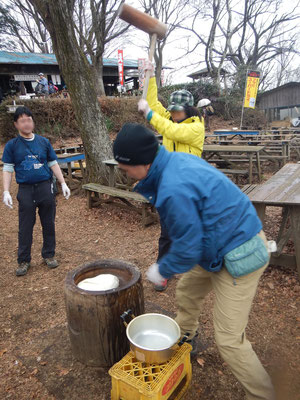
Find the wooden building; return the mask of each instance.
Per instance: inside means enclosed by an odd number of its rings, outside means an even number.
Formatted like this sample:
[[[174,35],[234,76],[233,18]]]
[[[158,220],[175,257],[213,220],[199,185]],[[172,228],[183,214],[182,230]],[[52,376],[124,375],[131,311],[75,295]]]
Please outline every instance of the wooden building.
[[[300,116],[300,82],[291,82],[286,84],[265,92],[259,95],[258,100],[258,108],[264,111],[266,115],[269,122],[276,120],[287,120],[292,118],[296,118]]]
[[[16,91],[21,92],[26,88],[26,93],[33,93],[36,80],[40,72],[44,73],[48,80],[51,81],[61,89],[65,84],[63,78],[60,73],[59,67],[56,58],[54,54],[28,53],[0,51],[0,86],[4,95],[9,94],[15,94]],[[118,63],[117,58],[103,58],[103,77],[105,90],[108,95],[113,94],[119,84]],[[138,64],[137,60],[128,60],[124,59],[124,67],[125,85],[129,80],[133,82],[133,86],[137,88],[138,82]]]
[[[203,69],[199,70],[188,75],[187,75],[188,77],[193,79],[193,81],[200,80],[204,78],[211,78],[211,75],[206,67]],[[228,73],[225,69],[221,68],[220,75],[222,79],[225,79],[226,75],[228,75]]]

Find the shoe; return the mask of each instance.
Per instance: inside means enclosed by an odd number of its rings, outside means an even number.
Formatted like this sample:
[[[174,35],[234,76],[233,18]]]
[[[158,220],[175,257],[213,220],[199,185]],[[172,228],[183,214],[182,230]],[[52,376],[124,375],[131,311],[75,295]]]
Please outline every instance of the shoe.
[[[156,285],[155,284],[154,289],[157,291],[161,292],[165,290],[166,290],[168,282],[168,279],[165,279],[163,283],[161,284],[163,285]]]
[[[192,349],[190,353],[191,356],[193,356],[197,355],[198,351],[198,343],[197,336],[198,338],[198,333],[196,333],[194,337],[190,340],[187,340],[186,342],[192,345]]]
[[[44,261],[48,267],[48,268],[53,269],[57,267],[58,267],[59,264],[58,263],[56,259],[54,258],[44,258]]]
[[[22,261],[24,262],[19,263],[18,268],[16,270],[16,276],[22,276],[26,275],[28,270],[30,267],[30,263],[28,262]]]

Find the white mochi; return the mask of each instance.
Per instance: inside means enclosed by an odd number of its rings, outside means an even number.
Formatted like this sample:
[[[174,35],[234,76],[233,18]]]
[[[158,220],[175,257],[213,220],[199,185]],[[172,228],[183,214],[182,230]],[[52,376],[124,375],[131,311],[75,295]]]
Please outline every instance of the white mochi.
[[[104,291],[114,289],[118,287],[119,285],[119,280],[115,275],[109,274],[100,274],[92,278],[88,278],[83,280],[79,282],[77,286],[81,289],[91,291]]]

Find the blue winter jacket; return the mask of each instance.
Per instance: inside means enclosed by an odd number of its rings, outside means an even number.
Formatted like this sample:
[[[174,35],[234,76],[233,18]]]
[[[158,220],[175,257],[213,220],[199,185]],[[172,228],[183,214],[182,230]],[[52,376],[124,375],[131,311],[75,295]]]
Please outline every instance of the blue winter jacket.
[[[162,277],[169,278],[174,274],[187,272],[197,264],[209,271],[216,272],[222,268],[224,255],[253,237],[262,229],[262,225],[252,204],[246,195],[221,172],[199,157],[183,153],[169,152],[162,146],[149,170],[147,177],[139,182],[135,189],[151,202],[156,208],[162,221],[165,225],[170,239],[172,243],[168,252],[159,262],[159,270]]]

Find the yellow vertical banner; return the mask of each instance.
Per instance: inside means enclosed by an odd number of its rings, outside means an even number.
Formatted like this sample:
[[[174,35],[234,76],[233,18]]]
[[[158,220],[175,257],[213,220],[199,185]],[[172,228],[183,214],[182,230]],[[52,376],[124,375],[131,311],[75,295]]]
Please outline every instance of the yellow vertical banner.
[[[256,71],[248,71],[247,76],[246,88],[245,92],[244,107],[246,108],[250,108],[254,109],[255,107],[256,100],[258,88],[259,84],[260,72]]]

